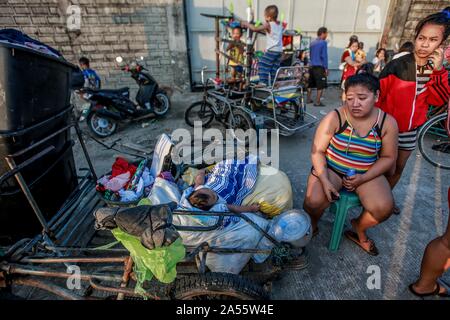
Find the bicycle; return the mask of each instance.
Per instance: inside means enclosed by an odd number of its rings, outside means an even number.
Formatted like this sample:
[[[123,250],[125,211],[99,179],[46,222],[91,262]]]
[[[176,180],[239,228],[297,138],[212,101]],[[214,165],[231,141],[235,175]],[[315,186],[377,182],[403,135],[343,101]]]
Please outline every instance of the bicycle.
[[[230,88],[226,88],[215,82],[215,80],[208,78],[205,82],[204,74],[208,67],[203,67],[201,71],[201,82],[202,80],[204,94],[202,100],[192,103],[185,112],[185,121],[189,126],[194,127],[194,122],[201,121],[202,127],[206,127],[215,119],[227,126],[229,122],[229,118],[232,113],[232,108],[243,98],[245,93],[233,90]],[[210,82],[215,85],[213,89],[209,87]]]
[[[444,107],[432,110],[433,115],[421,128],[418,135],[418,139],[419,151],[426,160],[434,166],[443,169],[450,170],[450,100],[447,108]]]

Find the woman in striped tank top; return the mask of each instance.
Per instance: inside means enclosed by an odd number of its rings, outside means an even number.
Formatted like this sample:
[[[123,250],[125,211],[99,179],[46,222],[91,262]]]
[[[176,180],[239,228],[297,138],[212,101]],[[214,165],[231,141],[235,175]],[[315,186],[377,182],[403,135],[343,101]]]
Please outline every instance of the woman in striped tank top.
[[[345,86],[346,100],[344,106],[328,114],[321,122],[315,134],[311,155],[313,167],[309,176],[304,208],[311,217],[314,230],[318,231],[317,225],[326,208],[340,196],[338,191],[342,188],[357,193],[364,208],[362,214],[356,219],[352,220],[352,230],[346,231],[346,236],[357,244],[369,254],[376,255],[378,251],[373,241],[367,237],[366,230],[375,226],[389,218],[392,212],[393,204],[393,196],[385,174],[393,172],[397,155],[398,128],[394,118],[374,106],[379,94],[379,83],[377,78],[368,74],[359,74],[348,78]],[[357,174],[349,178],[345,176],[350,168],[355,170]]]

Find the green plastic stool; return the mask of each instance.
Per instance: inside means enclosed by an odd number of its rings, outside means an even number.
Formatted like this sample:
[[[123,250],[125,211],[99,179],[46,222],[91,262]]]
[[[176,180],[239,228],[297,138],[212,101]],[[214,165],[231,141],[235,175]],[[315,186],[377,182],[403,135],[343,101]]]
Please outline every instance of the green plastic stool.
[[[346,220],[348,210],[354,207],[361,206],[361,203],[357,194],[353,192],[349,192],[345,190],[341,190],[339,193],[340,195],[340,199],[331,205],[330,211],[335,214],[335,218],[331,238],[329,245],[329,250],[333,252],[337,251],[342,237],[343,228]]]

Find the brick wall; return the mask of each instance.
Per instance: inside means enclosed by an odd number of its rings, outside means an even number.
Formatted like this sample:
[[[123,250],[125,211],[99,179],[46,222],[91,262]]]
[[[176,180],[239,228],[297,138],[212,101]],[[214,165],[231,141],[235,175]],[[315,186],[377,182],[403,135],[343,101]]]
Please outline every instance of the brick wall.
[[[97,70],[102,79],[104,88],[111,87],[130,86],[135,89],[135,84],[127,74],[117,69],[114,58],[120,55],[126,60],[143,56],[147,67],[161,84],[172,85],[185,89],[189,87],[189,74],[182,0],[22,0],[0,0],[0,27],[20,29],[29,35],[59,50],[68,61],[77,64],[79,56],[87,56],[91,61],[91,67]],[[71,17],[66,12],[69,5],[78,5],[81,10],[81,22],[79,30],[67,30],[67,19]]]

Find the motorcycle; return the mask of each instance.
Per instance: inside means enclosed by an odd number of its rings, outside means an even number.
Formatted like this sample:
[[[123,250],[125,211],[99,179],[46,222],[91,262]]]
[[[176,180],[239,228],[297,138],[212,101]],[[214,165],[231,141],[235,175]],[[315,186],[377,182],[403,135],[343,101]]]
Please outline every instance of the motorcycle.
[[[123,57],[117,57],[116,61],[123,71],[129,72],[131,76],[138,84],[139,88],[134,103],[130,98],[130,89],[126,87],[115,90],[111,90],[84,88],[77,91],[82,98],[90,103],[89,109],[83,110],[80,121],[86,119],[88,127],[96,136],[104,138],[112,135],[117,129],[119,123],[127,121],[136,121],[151,117],[162,116],[166,114],[170,107],[170,100],[166,92],[160,87],[155,79],[147,72],[148,70],[141,64],[137,60],[123,66]],[[143,57],[139,58],[142,62]]]

